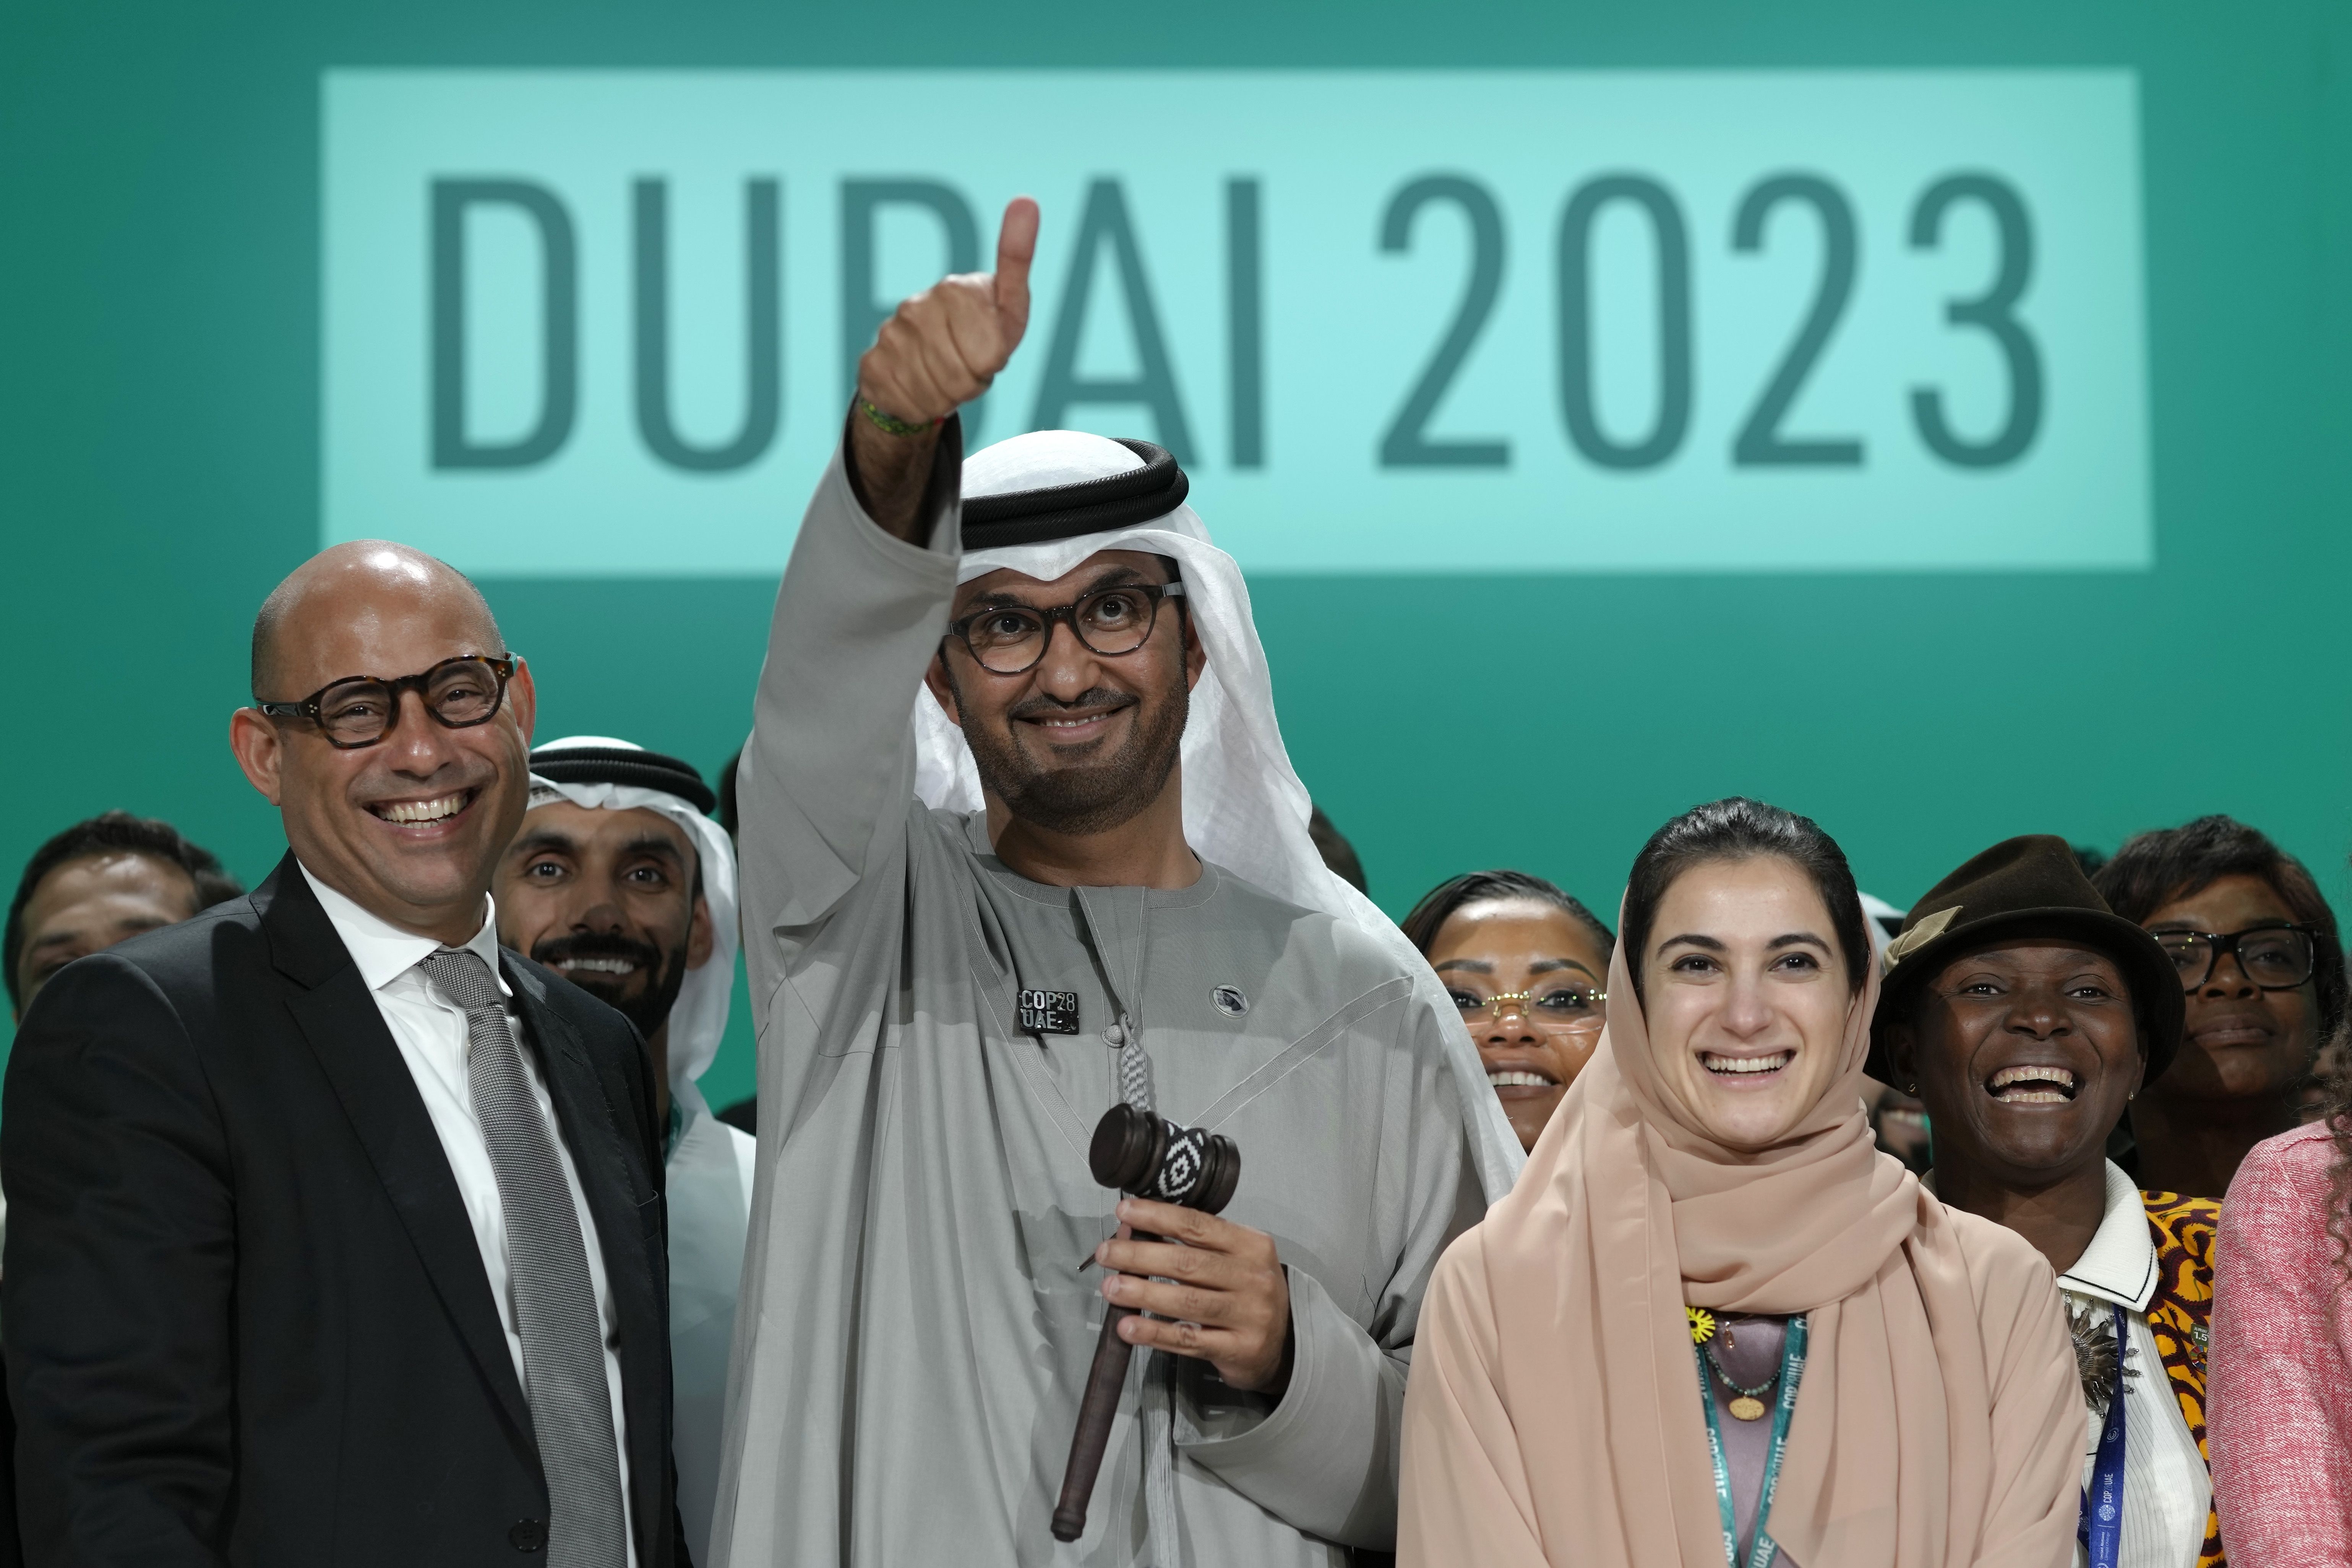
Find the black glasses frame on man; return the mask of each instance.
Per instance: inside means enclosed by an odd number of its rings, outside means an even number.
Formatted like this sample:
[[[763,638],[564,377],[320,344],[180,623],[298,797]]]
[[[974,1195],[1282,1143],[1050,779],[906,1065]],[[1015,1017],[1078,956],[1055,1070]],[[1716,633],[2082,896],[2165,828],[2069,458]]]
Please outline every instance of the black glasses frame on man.
[[[2314,925],[2290,921],[2267,921],[2229,934],[2168,929],[2150,932],[2173,960],[2185,989],[2193,991],[2208,983],[2222,955],[2234,956],[2242,975],[2261,991],[2292,990],[2310,980],[2315,971],[2317,943],[2326,934]],[[2247,939],[2281,931],[2291,933],[2299,940],[2292,953],[2297,971],[2291,979],[2282,977],[2286,970],[2268,979],[2257,976],[2242,945]],[[2181,961],[2201,950],[2203,956],[2202,967]]]
[[[499,657],[462,656],[441,661],[422,673],[398,678],[362,676],[341,678],[298,702],[255,701],[254,709],[275,721],[304,720],[313,724],[330,745],[341,750],[362,749],[378,743],[396,727],[404,691],[415,690],[427,714],[444,729],[465,729],[489,722],[502,708],[504,692],[520,658],[510,652]],[[333,713],[338,693],[344,703],[361,699],[371,686],[381,693],[382,724],[372,732],[362,734],[365,723],[344,725],[339,736]],[[469,665],[486,672],[490,689],[487,707],[476,715],[470,706],[481,699],[446,692],[436,701],[436,684]]]
[[[992,673],[1009,676],[1024,673],[1041,662],[1051,646],[1053,627],[1056,621],[1066,623],[1082,647],[1099,657],[1123,657],[1142,647],[1156,627],[1157,614],[1162,599],[1182,600],[1187,595],[1181,581],[1163,584],[1138,583],[1115,584],[1093,590],[1071,604],[1045,609],[1010,602],[986,605],[949,623],[946,637],[961,643],[976,662]],[[1101,646],[1087,635],[1081,611],[1105,598],[1120,595],[1141,595],[1150,608],[1132,644],[1112,648]],[[1009,668],[992,662],[971,640],[970,628],[992,616],[1012,616],[1027,620],[1032,627],[1020,640],[1036,639],[1035,652],[1024,662]]]

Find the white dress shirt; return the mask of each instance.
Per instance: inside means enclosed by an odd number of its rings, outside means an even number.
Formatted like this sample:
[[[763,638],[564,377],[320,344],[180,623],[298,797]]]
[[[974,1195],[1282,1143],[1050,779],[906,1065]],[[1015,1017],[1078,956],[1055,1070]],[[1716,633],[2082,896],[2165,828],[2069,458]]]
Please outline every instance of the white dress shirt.
[[[2200,1552],[2211,1499],[2210,1475],[2183,1415],[2145,1313],[2159,1279],[2152,1226],[2141,1194],[2126,1173],[2110,1161],[2105,1166],[2106,1208],[2102,1223],[2081,1257],[2057,1280],[2070,1305],[2109,1316],[2112,1303],[2124,1307],[2128,1342],[2124,1395],[2126,1422],[2124,1514],[2118,1568],[2193,1568]],[[2103,1422],[2087,1406],[2084,1484],[2089,1483]],[[2079,1542],[2074,1561],[2084,1562]]]
[[[665,1160],[669,1237],[673,1437],[677,1503],[692,1563],[708,1564],[724,1450],[724,1416],[735,1321],[755,1176],[756,1144],[752,1137],[715,1117],[698,1096],[691,1106],[677,1096],[672,1102],[679,1131]]]
[[[501,1201],[491,1160],[471,1101],[467,1015],[436,993],[417,965],[443,944],[394,926],[317,879],[303,867],[304,875],[368,987],[432,1120],[471,1224],[518,1378],[530,1396],[511,1282]],[[500,970],[493,903],[486,895],[486,919],[465,947],[483,959],[499,987],[534,1102],[549,1128],[580,1226],[604,1342],[604,1367],[611,1401],[630,1564],[636,1563],[617,1317],[594,1223],[535,1051],[516,1027],[512,994]]]

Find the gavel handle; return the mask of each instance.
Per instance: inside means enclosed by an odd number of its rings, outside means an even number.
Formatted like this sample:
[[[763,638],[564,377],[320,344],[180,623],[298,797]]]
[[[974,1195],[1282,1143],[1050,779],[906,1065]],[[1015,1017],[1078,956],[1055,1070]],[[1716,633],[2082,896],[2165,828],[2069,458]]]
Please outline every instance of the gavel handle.
[[[1105,1319],[1078,1412],[1064,1482],[1050,1528],[1055,1541],[1074,1542],[1084,1533],[1090,1500],[1108,1446],[1134,1347],[1119,1336],[1117,1327],[1122,1320],[1136,1315],[1134,1309],[1107,1304]],[[1150,1242],[1162,1239],[1139,1231],[1131,1239]]]

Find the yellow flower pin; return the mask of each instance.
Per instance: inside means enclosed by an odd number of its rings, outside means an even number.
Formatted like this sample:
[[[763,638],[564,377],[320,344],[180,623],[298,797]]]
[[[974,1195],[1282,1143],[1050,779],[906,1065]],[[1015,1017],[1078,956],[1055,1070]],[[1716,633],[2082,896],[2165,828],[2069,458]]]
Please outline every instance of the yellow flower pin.
[[[1704,1345],[1716,1334],[1717,1321],[1713,1314],[1706,1310],[1695,1307],[1685,1307],[1695,1345]]]

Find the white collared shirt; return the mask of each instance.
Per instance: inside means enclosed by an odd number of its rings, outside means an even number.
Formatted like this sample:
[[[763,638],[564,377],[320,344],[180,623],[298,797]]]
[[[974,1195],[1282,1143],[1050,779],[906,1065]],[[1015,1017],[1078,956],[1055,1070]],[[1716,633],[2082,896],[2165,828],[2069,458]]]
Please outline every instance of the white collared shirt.
[[[303,874],[359,971],[418,1089],[444,1151],[471,1225],[518,1377],[529,1394],[508,1255],[502,1204],[489,1154],[471,1102],[467,1015],[437,994],[417,965],[443,945],[436,940],[401,930],[322,882],[303,867]],[[637,1563],[629,1487],[630,1470],[620,1362],[618,1321],[595,1226],[535,1051],[525,1042],[518,1051],[535,1105],[545,1119],[579,1222],[604,1337],[605,1373],[612,1405],[630,1564]],[[465,947],[484,960],[505,1001],[509,1027],[517,1033],[512,995],[500,970],[493,903],[486,894],[486,920]]]
[[[2070,1306],[2107,1313],[2111,1303],[2125,1308],[2131,1375],[2125,1379],[2126,1445],[2123,1531],[2118,1568],[2194,1568],[2202,1544],[2212,1492],[2210,1473],[2181,1410],[2145,1313],[2159,1279],[2153,1232],[2142,1195],[2126,1173],[2110,1161],[2105,1167],[2105,1213],[2084,1253],[2057,1280]],[[2086,1408],[2085,1486],[2090,1480],[2103,1422]],[[2074,1561],[2085,1561],[2078,1542]]]

